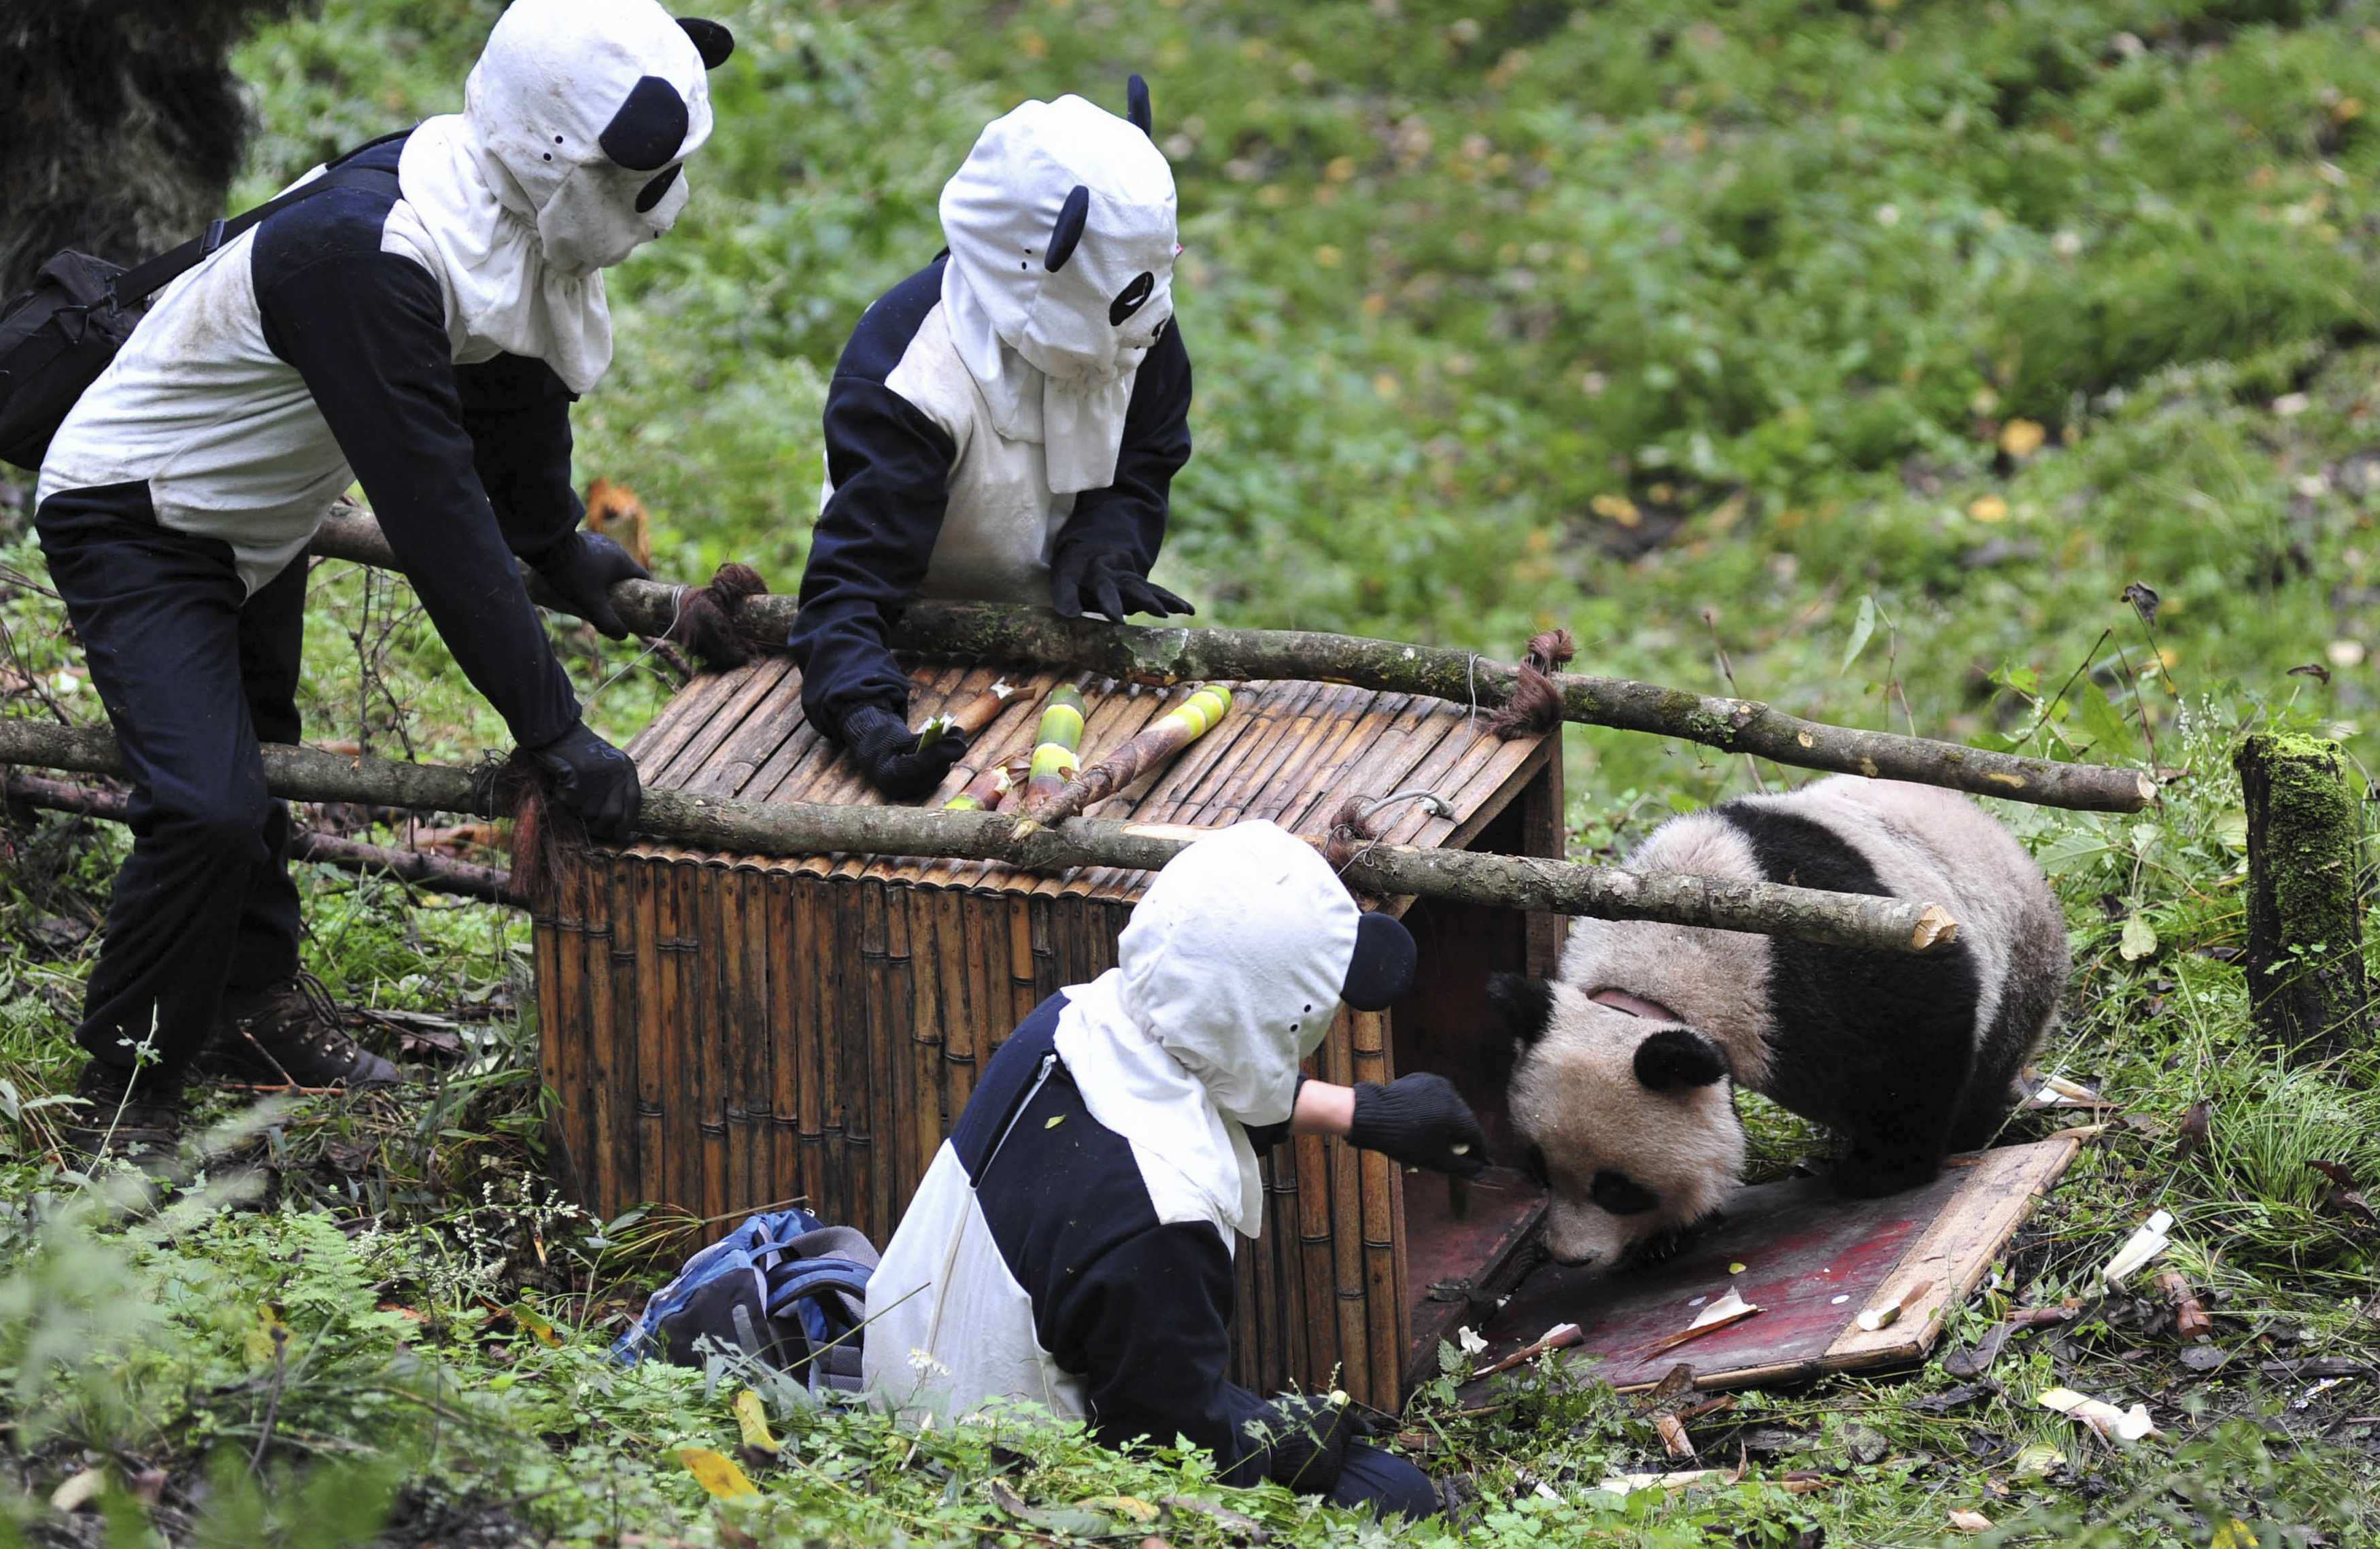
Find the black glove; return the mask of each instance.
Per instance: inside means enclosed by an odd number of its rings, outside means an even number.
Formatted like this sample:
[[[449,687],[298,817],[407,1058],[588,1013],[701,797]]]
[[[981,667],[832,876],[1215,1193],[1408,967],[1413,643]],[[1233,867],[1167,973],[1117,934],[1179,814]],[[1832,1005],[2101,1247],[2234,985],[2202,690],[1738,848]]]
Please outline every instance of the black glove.
[[[610,638],[622,639],[630,633],[608,598],[609,587],[626,579],[650,579],[650,573],[611,538],[582,529],[575,529],[536,563],[534,567],[571,610]]]
[[[609,841],[627,838],[640,805],[640,782],[637,767],[628,756],[589,730],[581,720],[554,741],[528,754],[552,778],[555,796],[584,820],[589,836]]]
[[[1056,611],[1066,617],[1079,617],[1088,610],[1118,622],[1135,613],[1158,615],[1196,613],[1192,604],[1135,573],[1110,552],[1080,545],[1060,552],[1051,568],[1051,596]]]
[[[1404,1076],[1390,1083],[1357,1083],[1348,1141],[1359,1148],[1375,1151],[1402,1164],[1464,1178],[1475,1176],[1486,1168],[1486,1139],[1475,1113],[1445,1077],[1422,1071]]]
[[[1285,1394],[1271,1399],[1269,1406],[1277,1418],[1267,1435],[1269,1450],[1269,1478],[1302,1495],[1327,1495],[1335,1486],[1343,1469],[1349,1442],[1366,1433],[1364,1424],[1350,1404],[1333,1404],[1325,1397]]]
[[[842,739],[873,786],[888,797],[906,802],[929,794],[966,751],[966,735],[953,729],[920,748],[918,736],[901,719],[878,706],[862,706],[844,715]]]

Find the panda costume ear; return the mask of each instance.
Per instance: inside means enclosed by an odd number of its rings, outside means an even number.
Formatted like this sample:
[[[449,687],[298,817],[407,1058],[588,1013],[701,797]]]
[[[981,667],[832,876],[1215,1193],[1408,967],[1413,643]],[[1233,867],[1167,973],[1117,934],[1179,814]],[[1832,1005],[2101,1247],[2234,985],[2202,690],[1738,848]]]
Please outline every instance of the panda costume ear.
[[[693,18],[679,18],[676,22],[696,45],[706,70],[715,69],[733,54],[735,44],[733,35],[729,29],[717,21]]]
[[[1087,186],[1077,184],[1070,191],[1054,223],[1050,243],[1044,256],[1045,269],[1051,273],[1060,271],[1074,253],[1085,231],[1087,216],[1089,191]]]
[[[1148,88],[1143,77],[1135,72],[1129,77],[1127,87],[1127,120],[1153,140],[1153,116]]]
[[[1664,1029],[1648,1036],[1636,1048],[1633,1066],[1640,1083],[1652,1092],[1670,1092],[1713,1084],[1726,1078],[1730,1071],[1722,1051],[1708,1039],[1686,1027]]]
[[[1519,1050],[1534,1046],[1548,1031],[1553,1011],[1553,987],[1547,982],[1507,973],[1491,973],[1487,985],[1489,1010],[1500,1034],[1511,1040]]]

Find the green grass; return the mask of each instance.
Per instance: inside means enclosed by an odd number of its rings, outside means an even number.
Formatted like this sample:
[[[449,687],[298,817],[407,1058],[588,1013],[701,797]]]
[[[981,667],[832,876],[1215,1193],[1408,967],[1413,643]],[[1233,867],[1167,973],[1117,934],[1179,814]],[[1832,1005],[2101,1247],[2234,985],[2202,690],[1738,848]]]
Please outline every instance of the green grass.
[[[2319,730],[2372,760],[2378,650],[2380,6],[2250,0],[1757,0],[1460,7],[1433,1],[746,4],[683,224],[614,277],[620,357],[577,413],[580,476],[625,479],[659,519],[657,571],[688,579],[740,558],[792,590],[817,504],[823,380],[860,307],[937,249],[933,197],[983,121],[1026,96],[1075,89],[1113,104],[1141,69],[1183,190],[1182,321],[1198,371],[1195,438],[1160,575],[1215,621],[1386,634],[1509,654],[1545,623],[1577,632],[1583,667],[1710,691],[1734,687],[1811,717],[2179,770],[2157,811],[2124,819],[2004,808],[2067,902],[2077,965],[2072,1011],[2046,1060],[2122,1105],[1944,1344],[1969,1343],[2011,1303],[2083,1299],[2076,1323],[2012,1341],[1981,1389],[1941,1370],[1756,1395],[1692,1427],[1709,1462],[1752,1461],[1741,1484],[1619,1501],[1591,1486],[1662,1458],[1649,1418],[1594,1385],[1534,1374],[1483,1414],[1427,1394],[1408,1418],[1435,1470],[1468,1479],[1464,1543],[1748,1543],[1941,1542],[1952,1509],[1983,1510],[2007,1543],[2352,1544],[2379,1525],[2372,1377],[2323,1387],[2268,1361],[2380,1358],[2374,1244],[2308,1161],[2380,1180],[2373,1059],[2282,1074],[2252,1039],[2240,971],[2243,834],[2228,748],[2249,727]],[[770,1391],[783,1457],[745,1459],[760,1498],[718,1507],[674,1455],[686,1443],[734,1452],[736,1372],[621,1371],[604,1358],[623,1306],[700,1233],[664,1211],[596,1224],[554,1203],[540,1173],[525,920],[309,867],[307,964],[358,1004],[470,1013],[472,1056],[405,1095],[236,1116],[212,1179],[164,1206],[113,1201],[55,1165],[70,1023],[121,834],[50,821],[0,841],[0,1534],[62,1543],[48,1493],[88,1465],[109,1470],[108,1543],[343,1544],[394,1514],[393,1541],[656,1542],[1138,1542],[1135,1501],[1222,1500],[1296,1544],[1379,1542],[1378,1531],[1272,1492],[1222,1493],[1195,1455],[1122,1458],[1023,1420],[919,1437]],[[271,30],[238,56],[263,116],[242,204],[335,150],[457,103],[489,0],[358,0]],[[304,700],[312,737],[453,759],[503,744],[403,588],[339,565],[318,573]],[[1572,730],[1567,749],[1575,853],[1621,852],[1664,816],[1748,788],[1746,762],[1640,737]],[[0,525],[5,657],[76,720],[98,714],[27,533]],[[2208,1293],[2225,1364],[2190,1372],[2155,1298],[2099,1295],[2096,1267],[2156,1207],[2180,1221],[2168,1260]],[[652,663],[574,626],[557,632],[598,726],[625,737],[668,693]],[[2166,1440],[2112,1450],[2032,1401],[2054,1383],[2153,1407]],[[1750,1103],[1756,1167],[1774,1174],[1815,1149],[1808,1125]],[[1177,1545],[1235,1542],[1219,1518],[1172,1507],[1157,1530]],[[2137,581],[2163,598],[2151,626],[2120,596]]]

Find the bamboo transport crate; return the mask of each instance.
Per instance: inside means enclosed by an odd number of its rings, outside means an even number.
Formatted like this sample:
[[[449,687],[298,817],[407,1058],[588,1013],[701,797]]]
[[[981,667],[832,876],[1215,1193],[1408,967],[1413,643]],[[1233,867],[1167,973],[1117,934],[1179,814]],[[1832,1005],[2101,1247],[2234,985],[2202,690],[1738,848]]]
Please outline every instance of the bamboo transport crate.
[[[795,1199],[883,1243],[998,1044],[1047,996],[1114,965],[1117,938],[1151,874],[1096,868],[1047,877],[988,863],[872,856],[753,857],[641,845],[604,852],[535,918],[542,1074],[557,1103],[551,1132],[559,1170],[575,1198],[604,1218],[649,1200],[719,1219]],[[1303,1136],[1272,1153],[1262,1239],[1239,1244],[1236,1379],[1259,1391],[1330,1386],[1391,1406],[1433,1356],[1456,1303],[1428,1299],[1434,1281],[1488,1278],[1511,1258],[1543,1206],[1535,1197],[1488,1194],[1464,1223],[1451,1219],[1444,1184],[1332,1140]],[[1465,706],[1303,681],[1241,684],[1222,722],[1157,774],[1094,808],[1091,815],[1213,828],[1257,817],[1319,837],[1344,798],[1429,790],[1451,805],[1448,817],[1408,801],[1378,816],[1388,841],[1537,855],[1561,853],[1560,737],[1498,740]],[[1340,1083],[1436,1068],[1457,1081],[1493,1129],[1501,1122],[1503,1071],[1482,1064],[1478,1016],[1489,971],[1550,972],[1564,920],[1424,901],[1386,901],[1413,928],[1422,953],[1414,994],[1384,1014],[1341,1013],[1308,1071]],[[875,802],[854,768],[803,719],[797,672],[782,655],[689,684],[630,747],[649,785],[756,801]],[[1080,748],[1087,768],[1187,692],[1012,672],[1019,691],[931,801],[939,806],[985,763],[1027,752],[1048,690],[1078,681],[1090,705]],[[966,703],[1001,675],[986,665],[917,666],[911,720]]]

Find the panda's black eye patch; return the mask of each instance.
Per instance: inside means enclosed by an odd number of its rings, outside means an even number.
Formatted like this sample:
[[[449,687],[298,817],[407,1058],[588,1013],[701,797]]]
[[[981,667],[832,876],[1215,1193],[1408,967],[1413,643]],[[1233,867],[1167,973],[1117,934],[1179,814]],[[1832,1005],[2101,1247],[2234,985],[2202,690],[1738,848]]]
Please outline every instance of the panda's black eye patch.
[[[1657,1197],[1622,1173],[1607,1169],[1598,1171],[1593,1179],[1589,1192],[1593,1204],[1611,1214],[1624,1216],[1649,1212],[1658,1206]]]
[[[1133,279],[1117,296],[1111,304],[1109,315],[1111,326],[1119,325],[1140,309],[1153,293],[1154,280],[1152,272],[1143,272]]]
[[[675,163],[662,171],[641,188],[633,205],[638,213],[648,212],[665,196],[679,175],[684,163]]]
[[[1549,1175],[1542,1147],[1534,1144],[1528,1146],[1521,1160],[1522,1169],[1539,1188],[1550,1188]]]

